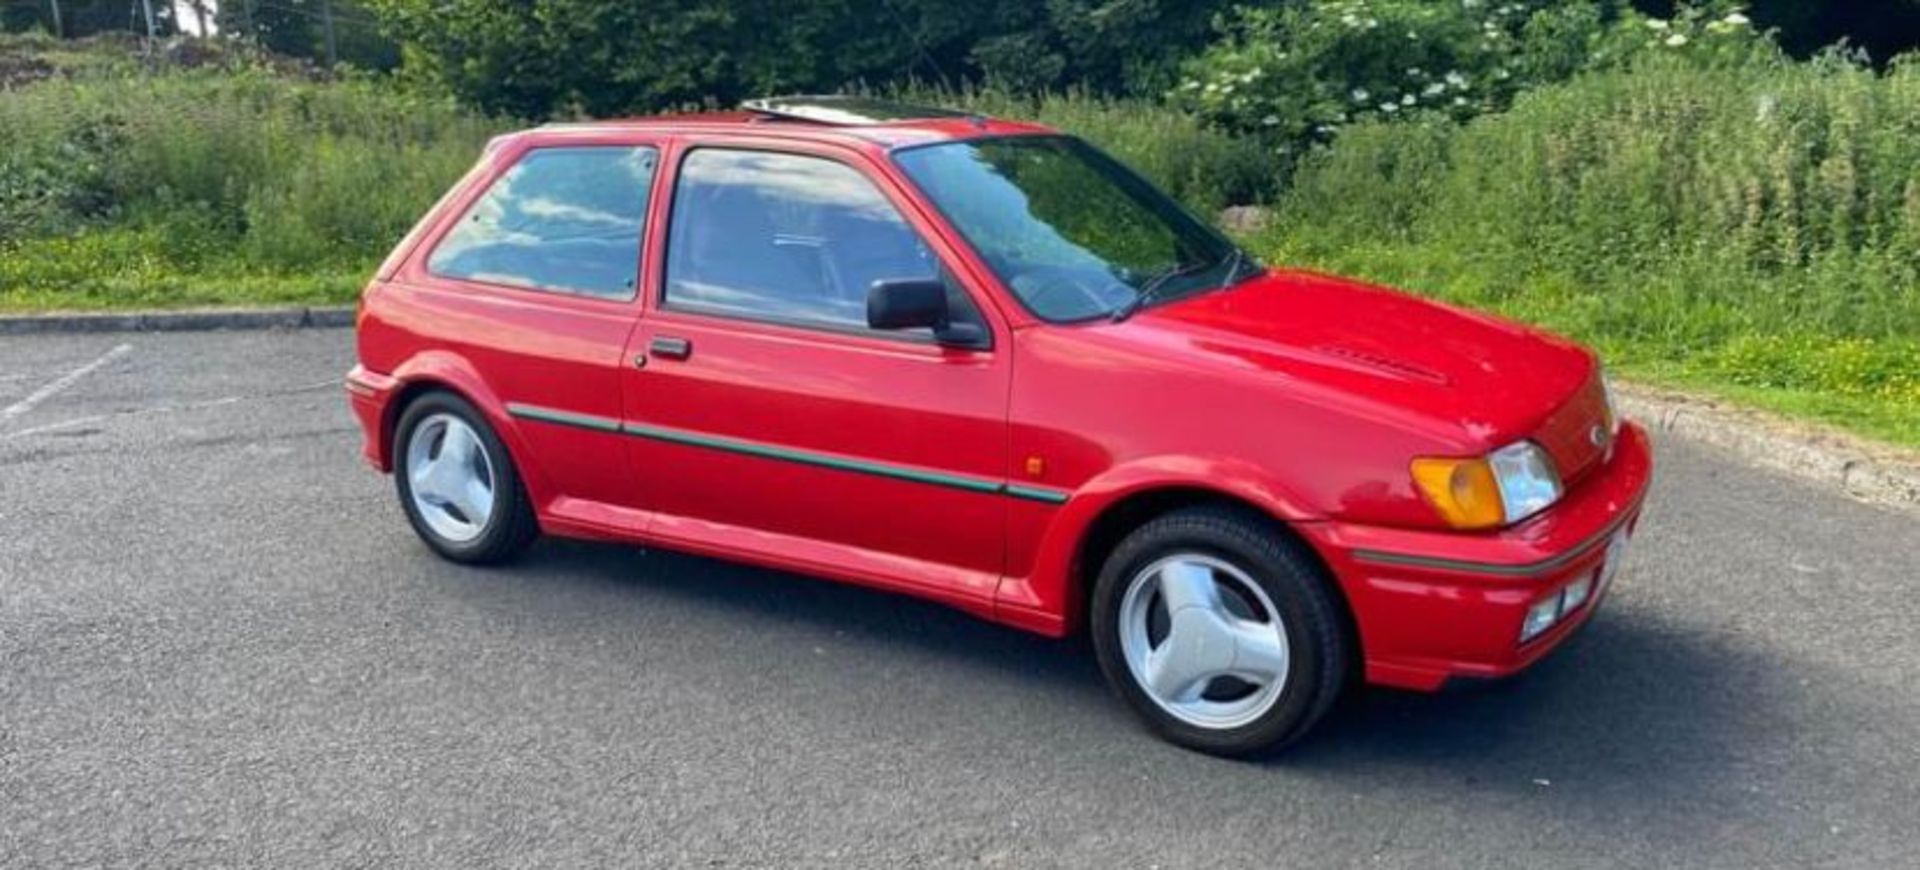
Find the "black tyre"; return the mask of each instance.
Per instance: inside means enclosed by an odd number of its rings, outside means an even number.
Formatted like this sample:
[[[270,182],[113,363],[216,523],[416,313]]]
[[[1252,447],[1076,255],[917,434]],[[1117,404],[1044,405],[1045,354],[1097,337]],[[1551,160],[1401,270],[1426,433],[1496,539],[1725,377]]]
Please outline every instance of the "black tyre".
[[[1095,653],[1112,688],[1156,733],[1176,744],[1216,755],[1237,756],[1276,750],[1299,739],[1330,710],[1345,688],[1351,658],[1348,623],[1330,580],[1316,559],[1265,517],[1220,506],[1178,510],[1144,523],[1113,548],[1098,574],[1089,611]]]
[[[523,551],[539,533],[538,524],[511,457],[482,415],[470,403],[453,393],[435,391],[419,397],[405,407],[395,429],[395,479],[400,501],[415,531],[426,544],[446,559],[469,564],[487,564],[507,560]]]

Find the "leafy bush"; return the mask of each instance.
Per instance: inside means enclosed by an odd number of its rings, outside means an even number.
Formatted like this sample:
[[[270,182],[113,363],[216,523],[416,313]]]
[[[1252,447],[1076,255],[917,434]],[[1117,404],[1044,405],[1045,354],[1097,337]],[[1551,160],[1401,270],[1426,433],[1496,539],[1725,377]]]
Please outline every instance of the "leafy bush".
[[[1210,24],[1216,15],[1228,8],[1232,0],[1180,0],[1170,3],[1132,0],[1058,0],[1042,3],[1003,0],[984,10],[977,4],[956,4],[933,0],[924,5],[966,15],[975,41],[965,57],[973,69],[951,69],[952,74],[976,74],[985,84],[1030,95],[1069,87],[1109,94],[1143,95],[1163,90],[1174,82],[1181,61],[1204,46],[1212,35]],[[922,12],[921,31],[936,20]]]
[[[109,209],[101,172],[101,156],[84,137],[74,137],[37,149],[10,150],[0,157],[0,242],[30,234],[53,234],[74,230],[85,217],[99,214]]]
[[[1180,102],[1231,128],[1265,133],[1292,145],[1328,141],[1341,128],[1352,123],[1427,113],[1460,120],[1505,108],[1518,93],[1541,84],[1564,80],[1580,71],[1624,65],[1646,54],[1681,55],[1705,65],[1746,62],[1774,51],[1735,5],[1688,6],[1671,21],[1644,17],[1616,3],[1546,0],[1429,2],[1425,0],[1326,0],[1312,3],[1238,8],[1223,24],[1223,39],[1188,64],[1188,76],[1173,93]]]
[[[1882,74],[1830,55],[1814,63],[1775,62],[1724,68],[1658,58],[1524,94],[1510,112],[1459,125],[1441,122],[1360,124],[1343,134],[1338,144],[1305,160],[1281,207],[1280,228],[1262,241],[1279,257],[1367,275],[1554,325],[1598,344],[1620,363],[1680,378],[1874,400],[1884,433],[1920,442],[1920,170],[1920,57]]]

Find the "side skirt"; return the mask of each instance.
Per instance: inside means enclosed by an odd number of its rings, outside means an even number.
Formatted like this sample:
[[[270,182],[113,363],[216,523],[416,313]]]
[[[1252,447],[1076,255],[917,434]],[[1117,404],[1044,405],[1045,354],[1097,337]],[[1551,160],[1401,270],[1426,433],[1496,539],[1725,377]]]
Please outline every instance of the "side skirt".
[[[743,528],[691,518],[646,513],[564,496],[539,510],[542,529],[556,536],[648,546],[815,577],[931,600],[989,620],[1025,628],[1021,620],[1006,619],[994,609],[994,593],[1000,578],[995,574],[976,572],[849,546]]]

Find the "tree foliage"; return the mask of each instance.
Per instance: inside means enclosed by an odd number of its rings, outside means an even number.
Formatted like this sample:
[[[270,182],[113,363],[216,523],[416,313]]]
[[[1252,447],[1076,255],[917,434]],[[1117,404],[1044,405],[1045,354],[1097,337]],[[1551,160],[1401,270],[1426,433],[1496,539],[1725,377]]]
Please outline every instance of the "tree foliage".
[[[215,7],[218,31],[225,36],[245,38],[274,53],[323,63],[328,60],[326,22],[331,16],[334,33],[334,54],[337,62],[368,70],[391,70],[400,64],[399,46],[385,34],[374,13],[358,0],[331,0],[329,10],[323,0],[226,0]]]
[[[1304,33],[1278,33],[1290,24],[1338,17],[1351,0],[668,0],[310,0],[228,0],[214,4],[221,34],[248,38],[281,55],[326,60],[323,9],[333,7],[336,55],[349,66],[383,71],[406,61],[410,74],[440,83],[476,107],[526,116],[639,113],[677,106],[730,104],[746,96],[922,82],[952,87],[985,84],[1022,94],[1073,88],[1104,95],[1161,95],[1180,82],[1182,64],[1212,47],[1213,54],[1254,34],[1270,43],[1311,42]],[[1749,0],[1756,31],[1777,31],[1782,46],[1802,57],[1842,39],[1883,61],[1920,45],[1920,0]],[[1653,18],[1674,19],[1691,0],[1413,0],[1385,4],[1396,18],[1439,17],[1435,32],[1474,16],[1535,17],[1562,29],[1532,47],[1577,53],[1581,26],[1632,9]],[[127,0],[60,0],[65,36],[144,27]],[[0,28],[53,30],[48,0],[0,0]],[[176,33],[172,2],[154,3],[161,33]],[[1467,44],[1440,45],[1425,34],[1415,54],[1449,53]]]
[[[833,90],[856,84],[876,86],[915,81],[953,85],[984,81],[1030,92],[1078,83],[1104,93],[1147,90],[1170,81],[1179,58],[1211,37],[1211,18],[1230,4],[1222,0],[998,0],[958,4],[945,0],[668,0],[645,4],[582,0],[368,0],[406,47],[407,64],[484,108],[527,116],[574,112],[602,115],[699,104],[726,105],[756,94]]]
[[[138,6],[130,4],[127,0],[59,0],[60,22],[59,35],[70,39],[117,31],[144,34],[147,26]],[[0,0],[0,30],[13,32],[39,30],[54,33],[52,5],[46,0]],[[177,31],[172,4],[163,0],[154,0],[152,7],[156,34],[171,35]]]

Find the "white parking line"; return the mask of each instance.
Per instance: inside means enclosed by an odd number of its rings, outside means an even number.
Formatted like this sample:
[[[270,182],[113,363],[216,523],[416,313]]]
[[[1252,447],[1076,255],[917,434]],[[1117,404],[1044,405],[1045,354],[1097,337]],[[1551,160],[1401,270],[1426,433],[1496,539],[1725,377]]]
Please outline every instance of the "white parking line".
[[[132,350],[131,344],[120,344],[98,358],[46,384],[19,401],[0,410],[0,422],[9,421],[32,410],[35,406],[67,389],[88,375]]]
[[[321,391],[339,389],[339,379],[329,379],[324,381],[277,390],[250,397],[228,396],[179,404],[134,408],[76,418],[0,433],[0,442],[61,431],[90,425],[146,415],[169,414],[210,409],[254,401],[260,401],[296,396]]]
[[[0,441],[4,441],[60,431],[93,424],[152,414],[166,414],[220,407],[239,403],[244,400],[236,395],[222,398],[179,405],[136,409],[72,419],[0,434]]]

